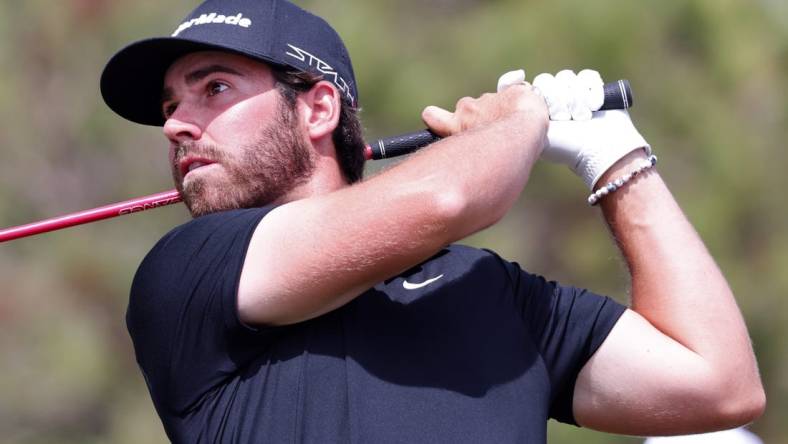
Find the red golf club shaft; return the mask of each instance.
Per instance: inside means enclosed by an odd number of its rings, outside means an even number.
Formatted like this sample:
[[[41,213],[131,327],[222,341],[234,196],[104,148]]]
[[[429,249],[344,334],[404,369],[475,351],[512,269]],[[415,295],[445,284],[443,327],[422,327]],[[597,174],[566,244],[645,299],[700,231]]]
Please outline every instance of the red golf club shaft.
[[[0,230],[0,243],[26,237],[97,221],[165,206],[181,202],[182,198],[177,190],[172,190],[91,209],[23,225]],[[365,153],[368,160],[371,156],[371,152],[368,146]]]
[[[180,194],[175,190],[163,192],[79,212],[18,226],[0,230],[0,243],[16,239],[87,223],[178,203],[182,200]]]
[[[97,221],[165,206],[181,202],[182,198],[177,190],[172,190],[91,209],[64,215],[49,219],[0,230],[0,243],[26,237]],[[365,151],[365,157],[371,160],[372,152],[368,145]]]

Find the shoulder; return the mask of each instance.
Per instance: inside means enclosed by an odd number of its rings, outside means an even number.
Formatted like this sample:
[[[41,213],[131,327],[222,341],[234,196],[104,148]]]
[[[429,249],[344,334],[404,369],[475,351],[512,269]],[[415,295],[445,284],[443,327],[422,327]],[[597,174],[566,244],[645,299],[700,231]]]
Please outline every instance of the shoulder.
[[[273,208],[267,207],[262,208],[240,209],[220,212],[207,215],[194,219],[175,228],[165,235],[153,248],[150,252],[155,252],[169,248],[188,246],[194,239],[209,238],[216,236],[225,237],[236,235],[245,229],[254,229],[259,221]]]
[[[150,263],[159,261],[163,259],[168,260],[173,256],[184,259],[186,255],[210,251],[213,246],[231,244],[246,237],[247,242],[259,222],[271,209],[270,206],[262,208],[243,209],[220,212],[200,217],[174,228],[159,240],[146,256],[141,265],[141,269]]]
[[[154,336],[180,321],[179,317],[190,307],[201,310],[212,308],[223,309],[225,305],[234,309],[238,279],[248,244],[255,228],[271,208],[255,208],[221,212],[200,217],[173,229],[162,238],[145,257],[136,271],[131,287],[126,315],[127,326],[134,337],[139,339],[143,333]],[[235,322],[235,310],[227,310],[227,323]]]
[[[200,217],[177,227],[162,237],[144,258],[136,271],[132,284],[130,303],[139,302],[139,296],[149,300],[151,295],[167,295],[189,283],[188,280],[199,280],[201,276],[208,274],[216,275],[218,271],[231,268],[235,262],[242,264],[245,252],[255,228],[263,217],[269,212],[271,208],[256,208],[221,212]]]

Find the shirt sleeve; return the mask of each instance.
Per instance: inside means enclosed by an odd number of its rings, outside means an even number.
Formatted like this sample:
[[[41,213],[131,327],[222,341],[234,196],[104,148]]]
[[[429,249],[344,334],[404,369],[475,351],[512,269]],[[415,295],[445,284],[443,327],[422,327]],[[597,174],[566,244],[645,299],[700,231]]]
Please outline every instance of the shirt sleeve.
[[[239,318],[237,308],[237,291],[247,249],[254,230],[270,208],[229,211],[203,216],[173,230],[160,240],[142,262],[133,281],[126,317],[127,326],[134,345],[136,356],[158,411],[164,409],[171,414],[181,414],[190,410],[207,394],[256,356],[263,353],[275,329],[256,330],[243,324]]]
[[[577,425],[572,409],[574,389],[579,372],[606,338],[627,307],[608,297],[599,295],[583,289],[562,285],[522,270],[517,263],[504,262],[513,285],[517,306],[533,338],[547,368],[551,385],[551,401],[549,416],[561,422]]]

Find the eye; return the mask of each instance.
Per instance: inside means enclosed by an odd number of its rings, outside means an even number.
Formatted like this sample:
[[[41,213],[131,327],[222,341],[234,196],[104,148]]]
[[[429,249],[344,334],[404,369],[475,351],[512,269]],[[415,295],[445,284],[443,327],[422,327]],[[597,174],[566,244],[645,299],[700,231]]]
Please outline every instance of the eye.
[[[207,88],[208,96],[213,96],[221,93],[230,87],[223,83],[217,81],[213,81],[208,84]]]
[[[162,107],[162,113],[164,118],[167,119],[171,117],[177,109],[178,103],[173,102],[171,103],[165,103]]]

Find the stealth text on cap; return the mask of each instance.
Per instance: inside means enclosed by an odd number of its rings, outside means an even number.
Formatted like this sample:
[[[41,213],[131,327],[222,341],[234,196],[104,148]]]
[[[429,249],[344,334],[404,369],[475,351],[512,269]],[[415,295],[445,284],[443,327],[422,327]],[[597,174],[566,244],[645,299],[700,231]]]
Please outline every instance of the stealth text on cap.
[[[332,81],[337,87],[341,91],[347,96],[351,103],[355,104],[356,102],[355,98],[352,94],[352,90],[344,78],[342,78],[336,70],[327,63],[314,55],[306,51],[291,44],[286,45],[296,53],[286,52],[286,55],[290,56],[300,61],[305,62],[311,67],[315,68],[321,73],[330,77]]]
[[[224,24],[238,26],[245,28],[249,28],[252,23],[251,19],[244,17],[241,12],[236,15],[224,15],[213,12],[208,14],[203,14],[196,18],[186,21],[179,25],[175,32],[170,36],[175,37],[183,31],[193,26],[208,24]]]

